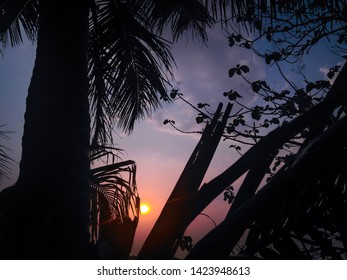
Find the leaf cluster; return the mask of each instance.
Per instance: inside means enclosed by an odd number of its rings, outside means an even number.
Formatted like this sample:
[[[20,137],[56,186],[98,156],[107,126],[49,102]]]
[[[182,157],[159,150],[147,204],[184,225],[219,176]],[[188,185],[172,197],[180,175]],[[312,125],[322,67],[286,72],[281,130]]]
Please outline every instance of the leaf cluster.
[[[285,3],[278,3],[278,7],[273,10],[269,9],[267,5],[255,7],[252,13],[248,13],[240,14],[232,19],[229,27],[234,31],[229,36],[229,44],[231,47],[235,45],[248,49],[253,49],[256,53],[264,58],[267,64],[275,63],[284,60],[295,62],[299,60],[303,55],[307,53],[324,38],[333,51],[344,57],[347,31],[346,24],[347,16],[346,18],[347,5],[346,1],[338,1],[326,3],[326,1],[305,1],[301,3],[291,4]],[[252,26],[251,33],[253,34],[245,36],[241,31],[236,30],[233,24],[235,21],[239,24]],[[268,42],[272,50],[260,53],[256,45]],[[277,13],[272,12],[277,10]]]

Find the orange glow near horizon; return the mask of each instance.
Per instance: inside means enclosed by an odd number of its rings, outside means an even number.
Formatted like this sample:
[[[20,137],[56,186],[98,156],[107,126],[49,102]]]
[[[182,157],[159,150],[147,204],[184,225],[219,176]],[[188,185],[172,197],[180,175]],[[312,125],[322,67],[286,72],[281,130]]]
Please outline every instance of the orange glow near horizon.
[[[140,209],[141,214],[148,214],[150,211],[150,209],[149,205],[144,203],[145,204],[141,204]]]

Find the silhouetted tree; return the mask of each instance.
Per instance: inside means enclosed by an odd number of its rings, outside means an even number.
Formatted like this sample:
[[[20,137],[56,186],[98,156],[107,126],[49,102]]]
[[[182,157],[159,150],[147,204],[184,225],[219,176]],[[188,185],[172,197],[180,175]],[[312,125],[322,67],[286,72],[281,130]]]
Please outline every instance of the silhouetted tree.
[[[133,128],[135,121],[147,115],[160,104],[160,98],[167,100],[166,88],[168,77],[162,72],[161,65],[170,73],[170,64],[172,60],[167,43],[153,32],[160,32],[169,23],[175,39],[186,30],[194,30],[206,40],[205,28],[211,25],[212,21],[208,11],[223,20],[240,15],[259,15],[283,16],[307,5],[310,11],[319,11],[326,7],[343,8],[344,1],[228,1],[214,0],[202,2],[192,1],[88,1],[2,0],[0,4],[0,36],[3,43],[9,40],[14,45],[21,41],[22,27],[30,39],[37,40],[37,56],[28,95],[19,177],[15,187],[2,191],[0,201],[1,209],[9,218],[12,239],[9,258],[95,258],[96,254],[89,245],[89,233],[90,167],[89,150],[101,148],[111,140],[110,128],[116,121],[121,128],[129,131]],[[304,147],[322,142],[323,147],[334,144],[336,154],[345,150],[340,142],[332,143],[328,135],[339,135],[345,120],[339,121],[321,139],[315,140],[329,123],[331,112],[346,102],[337,89],[332,87],[330,96],[288,124],[282,126],[260,140],[237,162],[214,180],[199,188],[198,178],[187,190],[180,185],[181,192],[173,193],[184,203],[180,213],[186,214],[167,235],[160,236],[166,247],[155,252],[156,244],[152,242],[141,251],[140,258],[171,258],[183,235],[184,228],[218,195],[228,188],[232,182],[248,171],[242,191],[236,197],[240,205],[221,226],[193,249],[190,256],[194,258],[205,258],[212,245],[216,245],[211,258],[227,257],[242,233],[259,217],[250,215],[259,207],[257,203],[248,202],[271,160],[283,144],[306,127],[314,131]],[[218,114],[210,127],[211,131],[195,152],[204,150],[201,163],[190,162],[187,166],[193,170],[183,176],[183,181],[197,168],[199,174],[208,167],[208,159],[214,151],[204,147],[211,140],[214,147],[219,139],[210,135],[219,135],[226,121],[227,113],[222,122],[218,122]],[[273,187],[264,187],[256,201],[272,201],[265,191]],[[231,239],[227,241],[229,225],[234,225],[236,220],[238,227]],[[252,17],[244,26],[260,30]],[[323,126],[316,127],[312,122],[318,113]],[[168,210],[169,218],[177,209],[177,204]],[[308,160],[299,153],[298,164]],[[303,176],[294,164],[293,173]],[[271,60],[277,60],[277,56],[271,53]],[[276,185],[275,177],[269,184]],[[250,216],[241,215],[245,210]],[[346,75],[344,68],[340,75]],[[236,72],[243,70],[236,67]]]
[[[346,142],[342,134],[347,127],[344,115],[346,99],[344,93],[347,74],[346,66],[342,69],[331,89],[328,81],[307,82],[306,88],[294,88],[294,95],[288,91],[278,92],[272,90],[265,81],[248,81],[245,75],[250,69],[245,65],[238,65],[229,70],[229,76],[239,75],[245,78],[252,90],[263,98],[264,104],[249,108],[241,104],[253,122],[252,126],[247,125],[243,115],[238,109],[240,94],[233,90],[223,93],[234,105],[235,113],[226,127],[225,138],[237,141],[240,137],[254,141],[251,148],[238,160],[221,174],[206,184],[188,184],[184,187],[178,182],[139,255],[140,258],[173,258],[188,225],[219,195],[225,192],[226,200],[230,200],[231,208],[224,221],[193,247],[187,258],[196,259],[213,259],[228,258],[234,254],[242,254],[250,257],[299,259],[306,258],[339,258],[346,257],[345,242],[346,232],[343,212],[346,206],[344,185],[346,181],[344,165]],[[267,64],[276,63],[291,56],[299,57],[321,39],[332,34],[339,34],[338,43],[342,44],[346,27],[342,13],[347,7],[345,1],[330,2],[322,1],[279,1],[268,6],[268,1],[258,1],[259,5],[249,6],[248,12],[231,15],[239,22],[245,22],[242,26],[251,31],[259,32],[270,41],[283,48],[281,52],[277,50],[263,55]],[[230,46],[237,44],[257,51],[257,45],[241,33],[232,33],[229,37]],[[172,222],[170,230],[161,235],[161,242],[155,241],[155,237],[165,228],[164,223],[176,213],[182,213],[181,223]],[[202,110],[207,105],[200,103],[195,107],[199,112],[197,122],[213,123],[207,113]],[[290,149],[293,145],[298,148],[298,152],[285,159],[279,153],[286,144]],[[188,164],[181,176],[192,177],[202,177],[205,171],[188,169]],[[246,175],[240,188],[235,196],[230,190],[233,183],[243,175]],[[293,39],[286,42],[274,39],[273,34],[277,30],[283,36]],[[321,33],[314,40],[301,43],[300,39],[312,36],[318,29]],[[264,187],[262,183],[269,173],[270,168],[277,172]],[[332,78],[340,67],[332,67],[327,77]],[[191,158],[198,159],[194,153],[205,153],[199,149],[200,142]],[[278,127],[268,134],[268,127]],[[280,23],[285,24],[287,28],[276,26]],[[314,96],[313,90],[323,95]],[[206,142],[204,131],[201,142]],[[171,119],[164,122],[175,125]],[[238,151],[240,146],[233,145]],[[297,33],[293,36],[288,31]],[[272,119],[263,118],[271,115]],[[240,131],[243,127],[248,130]],[[259,133],[262,128],[264,134]],[[287,48],[282,46],[288,44]]]
[[[346,159],[343,152],[345,148],[345,138],[341,135],[346,127],[345,117],[340,118],[335,124],[330,124],[324,132],[318,134],[311,140],[304,143],[298,153],[279,170],[268,183],[259,190],[260,182],[265,176],[270,163],[265,161],[271,159],[284,144],[306,128],[312,126],[322,114],[328,116],[326,120],[328,122],[334,109],[343,106],[346,101],[344,93],[344,75],[346,70],[344,66],[341,74],[335,82],[328,95],[322,102],[293,120],[272,131],[251,148],[232,166],[219,176],[202,187],[200,194],[200,207],[206,204],[207,197],[215,197],[221,190],[234,182],[244,171],[248,172],[234,200],[226,219],[214,230],[195,246],[188,258],[228,258],[243,235],[250,237],[241,253],[258,253],[265,258],[274,258],[275,254],[265,254],[272,250],[266,246],[277,245],[277,250],[282,246],[281,250],[277,251],[277,258],[313,258],[312,254],[308,252],[303,253],[306,244],[313,245],[323,252],[320,257],[340,258],[341,254],[345,254],[345,249],[339,244],[333,249],[327,250],[324,242],[329,244],[329,240],[335,239],[345,238],[345,228],[343,219],[338,219],[339,227],[333,226],[336,218],[326,214],[329,212],[340,213],[341,207],[345,207],[344,190],[341,186],[344,177],[345,169],[343,163]],[[329,226],[334,228],[330,233],[320,240],[315,239],[320,230],[326,230]],[[339,205],[335,203],[327,209],[325,203],[333,203],[336,198],[331,201],[331,190],[340,198]],[[298,252],[296,255],[288,250],[290,246]],[[299,249],[294,241],[301,242]]]
[[[166,8],[157,1],[146,1],[146,7],[139,1],[55,1],[39,0],[23,1],[19,0],[11,1],[0,1],[0,37],[4,47],[9,40],[13,46],[21,42],[23,29],[31,40],[37,40],[37,52],[33,74],[28,93],[19,177],[15,186],[6,190],[1,193],[1,210],[7,215],[12,224],[12,249],[8,258],[95,258],[96,254],[89,245],[90,158],[91,143],[93,150],[98,149],[111,141],[109,128],[117,121],[118,125],[127,131],[131,131],[136,120],[143,118],[160,105],[160,97],[167,101],[166,88],[172,59],[168,42],[153,33],[162,24],[171,23],[179,29],[173,31],[176,37],[187,29],[194,29],[205,38],[205,27],[209,26],[212,21],[203,5],[197,1],[191,1],[187,4],[174,3],[163,13],[161,9]],[[93,122],[91,130],[90,118]]]

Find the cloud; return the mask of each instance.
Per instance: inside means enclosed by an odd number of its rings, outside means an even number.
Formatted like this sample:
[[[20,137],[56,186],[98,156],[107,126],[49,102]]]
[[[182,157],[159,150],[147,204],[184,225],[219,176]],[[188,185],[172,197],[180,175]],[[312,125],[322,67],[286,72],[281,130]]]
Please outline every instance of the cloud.
[[[327,75],[330,70],[331,67],[324,66],[319,68],[319,72],[323,75],[324,79],[327,79]],[[333,78],[329,80],[332,85],[334,83],[337,76],[338,76],[338,72],[337,74],[336,72]],[[341,61],[337,63],[336,64],[336,65],[342,67],[345,63],[345,61]],[[340,69],[341,71],[341,68]]]
[[[319,71],[326,79],[327,76],[328,71],[329,73],[329,68],[327,67],[321,67],[320,66]]]
[[[180,41],[173,45],[172,51],[177,67],[174,71],[175,80],[174,83],[187,100],[194,105],[205,102],[211,105],[208,109],[212,112],[215,110],[220,102],[226,103],[230,100],[223,96],[223,93],[232,89],[238,91],[243,97],[242,101],[246,104],[252,104],[256,101],[257,97],[246,83],[241,77],[235,76],[231,79],[228,75],[228,70],[238,64],[249,66],[250,71],[247,75],[248,80],[254,81],[265,78],[265,68],[263,60],[254,54],[252,50],[243,49],[236,46],[231,49],[228,45],[227,36],[216,27],[210,31],[210,39],[206,47],[199,42],[190,41],[188,45],[184,41]],[[172,119],[176,121],[177,126],[186,131],[196,130],[202,127],[196,125],[195,119],[198,113],[188,105],[181,101],[176,101],[170,105],[164,105],[162,109],[157,111],[149,122],[156,126],[158,130],[164,130],[170,134],[172,131],[163,126],[162,122],[166,119]]]

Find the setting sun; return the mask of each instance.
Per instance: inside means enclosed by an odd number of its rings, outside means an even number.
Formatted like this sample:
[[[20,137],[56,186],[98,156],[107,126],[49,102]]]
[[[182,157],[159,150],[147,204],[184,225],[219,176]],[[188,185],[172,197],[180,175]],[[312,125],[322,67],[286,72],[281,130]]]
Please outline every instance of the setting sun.
[[[149,206],[146,204],[141,204],[140,208],[141,214],[147,214],[150,210]]]

